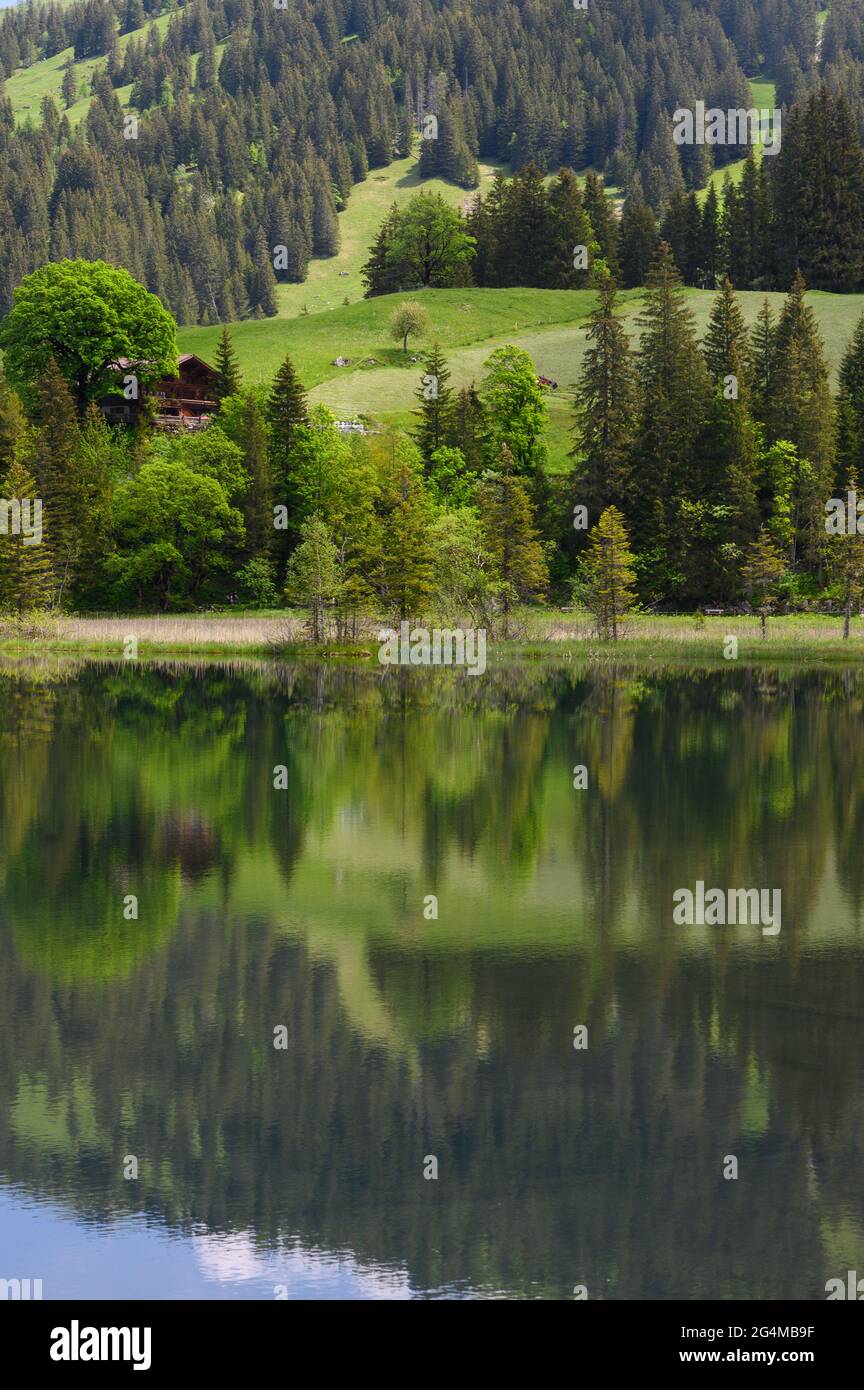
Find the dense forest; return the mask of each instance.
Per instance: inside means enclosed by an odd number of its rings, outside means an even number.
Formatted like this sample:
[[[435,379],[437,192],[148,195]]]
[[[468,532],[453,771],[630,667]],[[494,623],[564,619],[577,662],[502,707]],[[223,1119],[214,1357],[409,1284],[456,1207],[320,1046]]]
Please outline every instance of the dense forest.
[[[419,361],[413,426],[358,435],[342,433],[327,407],[311,404],[289,356],[270,383],[244,386],[229,332],[223,329],[217,360],[218,412],[206,430],[171,435],[152,430],[145,409],[134,428],[110,427],[101,412],[102,378],[81,379],[76,358],[56,353],[37,293],[53,280],[60,314],[67,314],[77,286],[128,295],[135,326],[152,315],[148,355],[173,352],[174,326],[169,314],[123,271],[82,262],[50,265],[23,285],[2,331],[6,379],[0,378],[0,471],[8,498],[42,498],[45,514],[42,544],[29,546],[22,534],[6,536],[0,559],[0,602],[21,614],[42,607],[192,610],[234,594],[263,608],[287,602],[312,610],[312,638],[357,636],[365,619],[436,614],[469,620],[507,638],[518,607],[547,597],[579,600],[591,561],[591,538],[611,513],[620,518],[622,545],[632,544],[632,590],[644,603],[683,610],[710,603],[805,607],[817,602],[853,608],[864,586],[864,536],[831,532],[825,508],[864,478],[864,317],[847,346],[833,396],[822,341],[799,273],[776,317],[766,301],[751,332],[728,279],[715,294],[707,331],[700,342],[669,244],[661,242],[649,267],[637,342],[631,342],[619,315],[614,279],[600,278],[574,401],[569,468],[549,468],[546,389],[527,350],[507,344],[490,351],[480,379],[454,390],[445,352],[437,343]]]
[[[6,11],[0,25],[0,80],[30,63],[71,50],[60,101],[46,95],[38,119],[16,127],[9,102],[0,95],[0,312],[8,310],[15,285],[46,259],[96,256],[124,266],[165,302],[181,323],[226,321],[275,313],[274,284],[304,279],[310,257],[334,254],[338,241],[337,213],[369,170],[408,153],[434,117],[436,139],[421,140],[421,169],[476,186],[478,158],[502,160],[514,171],[534,163],[542,173],[592,167],[627,197],[633,217],[643,205],[661,219],[670,201],[702,186],[713,168],[742,155],[734,146],[674,145],[671,112],[698,99],[722,108],[751,106],[748,79],[761,70],[775,73],[781,103],[806,102],[824,84],[843,101],[841,127],[826,140],[804,110],[787,128],[767,220],[735,284],[787,285],[800,253],[795,239],[776,265],[771,234],[792,207],[802,221],[800,257],[807,260],[808,202],[799,197],[801,179],[814,178],[811,221],[839,192],[844,210],[839,225],[860,230],[860,137],[864,132],[862,22],[849,0],[833,5],[817,56],[816,0],[704,0],[597,0],[586,15],[554,0],[477,0],[468,9],[454,0],[294,0],[282,7],[253,5],[251,0],[198,0],[166,10],[167,28],[147,24],[164,10],[152,0],[86,0],[70,5],[36,3]],[[850,267],[823,271],[832,288],[861,284],[860,255]],[[65,111],[83,95],[93,95],[85,118],[73,128]],[[857,134],[851,181],[845,179],[846,126]],[[82,80],[75,65],[98,58],[91,81]],[[138,126],[130,127],[117,90],[127,93]],[[699,274],[710,277],[709,261],[699,257]],[[806,263],[802,268],[813,285],[822,282]]]

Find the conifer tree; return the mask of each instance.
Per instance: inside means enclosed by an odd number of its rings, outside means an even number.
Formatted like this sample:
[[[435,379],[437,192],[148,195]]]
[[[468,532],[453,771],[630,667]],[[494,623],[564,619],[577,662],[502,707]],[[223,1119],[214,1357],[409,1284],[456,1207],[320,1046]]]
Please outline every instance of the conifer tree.
[[[24,515],[29,515],[30,535],[26,534],[24,525],[11,522],[0,534],[0,608],[19,614],[47,607],[51,595],[53,582],[51,560],[44,532],[44,503],[42,538],[37,537],[37,511],[33,503],[40,500],[37,483],[20,459],[16,458],[9,467],[4,484],[4,500],[9,504],[17,503]],[[24,508],[25,501],[30,504],[29,510]],[[8,516],[13,517],[14,513],[11,509]]]
[[[78,100],[77,85],[77,75],[75,64],[69,59],[64,68],[64,73],[61,85],[61,93],[66,110]]]
[[[610,506],[604,510],[589,537],[588,547],[582,558],[574,592],[587,606],[595,618],[598,636],[603,640],[618,641],[622,620],[635,604],[635,558],[631,550],[624,517],[616,507]]]
[[[774,380],[776,353],[776,325],[769,301],[765,298],[756,318],[751,337],[751,344],[754,417],[762,423],[766,422]]]
[[[828,545],[828,567],[830,576],[839,591],[844,611],[843,639],[848,641],[853,607],[859,607],[864,589],[864,534],[859,534],[857,524],[851,529],[846,528],[831,536]],[[858,496],[858,473],[852,466],[846,476],[844,492]]]
[[[449,414],[452,407],[453,393],[448,384],[451,376],[442,348],[436,343],[425,357],[423,374],[416,396],[420,408],[412,413],[420,420],[412,435],[421,451],[427,472],[433,455],[444,443]]]
[[[220,402],[229,396],[239,394],[242,386],[242,379],[238,359],[227,326],[223,326],[216,352],[216,363],[217,377],[214,393],[216,399]]]
[[[633,458],[634,475],[639,481],[639,507],[633,509],[633,524],[643,565],[643,580],[647,594],[669,594],[677,581],[679,557],[686,543],[680,520],[680,500],[686,497],[694,443],[704,424],[712,393],[710,379],[694,335],[693,316],[685,301],[680,278],[668,243],[661,242],[647,280],[644,312],[636,322],[643,331],[638,357],[641,401]]]
[[[767,436],[769,444],[784,438],[795,445],[801,458],[808,460],[812,468],[812,480],[802,511],[801,553],[804,559],[821,568],[825,542],[823,504],[830,491],[835,475],[835,431],[834,412],[823,345],[813,310],[805,301],[805,283],[797,271],[777,324],[773,378],[766,413]]]
[[[253,266],[249,279],[249,303],[253,311],[258,310],[265,316],[274,316],[278,310],[275,294],[276,279],[271,258],[267,246],[263,230],[260,230],[255,240],[253,259]],[[288,239],[295,241],[295,237]]]
[[[591,170],[586,173],[584,192],[584,205],[599,248],[600,255],[604,261],[608,272],[616,280],[619,275],[619,230],[610,201],[605,192],[602,178]]]
[[[864,314],[857,322],[852,338],[847,346],[840,364],[837,403],[837,476],[844,479],[852,470],[858,478],[864,474]]]
[[[575,461],[573,472],[573,497],[575,503],[586,505],[592,525],[610,502],[622,503],[630,492],[629,455],[633,440],[637,403],[636,375],[628,339],[616,310],[617,292],[614,280],[605,276],[598,285],[598,304],[589,316],[586,347],[577,388],[574,445],[570,455]]]
[[[656,221],[650,209],[640,197],[633,196],[627,199],[622,218],[619,251],[622,282],[626,289],[644,285],[657,245],[658,237]]]
[[[784,563],[767,528],[763,527],[757,539],[753,541],[747,550],[742,571],[742,577],[748,597],[754,609],[760,616],[762,638],[766,638],[766,622],[768,614],[776,602],[776,584],[784,570]]]
[[[309,415],[305,390],[289,356],[286,356],[273,381],[265,409],[265,416],[270,429],[269,458],[271,480],[275,503],[292,509],[294,501],[291,482],[291,469],[292,451],[297,441],[299,431],[309,424]],[[276,531],[276,549],[284,563],[291,534],[286,527]]]
[[[61,603],[75,576],[80,555],[82,536],[82,519],[77,475],[79,438],[78,423],[74,400],[54,358],[36,385],[33,418],[36,428],[33,434],[29,458],[43,504],[45,534],[54,568],[54,579],[57,602]]]
[[[4,477],[14,457],[16,446],[23,436],[27,427],[26,418],[19,397],[6,380],[0,364],[0,480]]]
[[[422,618],[433,589],[433,566],[430,535],[432,516],[430,499],[419,473],[408,459],[396,457],[383,488],[382,552],[378,574],[379,590],[386,610],[400,621]]]
[[[393,262],[390,253],[394,242],[400,215],[398,206],[394,203],[379,230],[372,244],[368,258],[362,269],[361,277],[366,287],[364,294],[366,298],[396,292],[402,288],[399,269]]]
[[[459,449],[464,459],[467,474],[477,476],[482,472],[490,458],[490,434],[485,408],[473,381],[470,386],[462,388],[457,392],[445,422],[444,445]]]
[[[558,288],[582,288],[590,283],[592,262],[599,253],[599,246],[593,232],[576,175],[571,170],[562,168],[550,186],[547,195],[552,221],[552,261],[548,278],[548,286]],[[581,250],[584,246],[586,263],[585,268],[578,268],[582,261]]]
[[[266,408],[266,417],[271,429],[271,450],[274,467],[274,476],[278,481],[285,475],[290,454],[296,435],[297,428],[308,423],[309,416],[306,393],[290,357],[286,356],[273,381]]]
[[[498,469],[484,473],[478,492],[478,508],[483,529],[484,543],[502,623],[501,636],[506,639],[510,636],[513,610],[516,606],[542,597],[548,584],[548,569],[542,543],[537,532],[534,511],[525,479],[516,474],[514,458],[507,445],[503,444],[500,449]]]
[[[699,283],[704,288],[715,289],[721,270],[721,227],[719,202],[715,184],[711,182],[703,206],[699,253]]]
[[[731,282],[727,277],[714,298],[703,345],[703,352],[707,366],[716,386],[722,387],[727,381],[734,392],[729,399],[740,399],[749,397],[752,375],[752,366],[748,331]]]

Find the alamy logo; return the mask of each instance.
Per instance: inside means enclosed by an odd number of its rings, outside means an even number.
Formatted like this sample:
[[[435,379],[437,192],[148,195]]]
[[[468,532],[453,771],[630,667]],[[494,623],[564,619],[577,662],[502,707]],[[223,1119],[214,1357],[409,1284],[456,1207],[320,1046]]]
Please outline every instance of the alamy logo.
[[[55,1361],[132,1361],[134,1370],[149,1370],[151,1363],[151,1328],[105,1327],[80,1326],[78,1320],[72,1320],[70,1328],[57,1327],[52,1330],[50,1356]]]
[[[845,535],[864,534],[864,499],[859,500],[857,494],[853,489],[847,492],[846,499],[836,498],[829,499],[825,504],[825,530],[830,535]]]
[[[380,648],[378,658],[381,665],[440,666],[465,666],[469,675],[482,675],[486,669],[486,629],[434,629],[416,628],[412,630],[409,622],[402,621],[398,634],[395,629],[382,629],[379,633]]]
[[[781,143],[781,111],[777,108],[736,108],[725,110],[718,108],[706,109],[704,101],[696,101],[694,108],[677,108],[673,114],[673,140],[678,145],[761,145],[763,155],[772,156],[779,151]]]
[[[858,1279],[857,1272],[850,1270],[847,1274],[845,1283],[841,1278],[828,1279],[825,1286],[828,1297],[828,1301],[841,1300],[864,1301],[864,1278]]]
[[[0,499],[0,534],[22,535],[24,545],[32,545],[42,543],[42,499],[13,499]]]
[[[704,881],[696,881],[695,893],[684,887],[673,892],[673,920],[676,925],[762,925],[762,935],[777,935],[781,929],[781,889],[731,889],[710,888],[706,891]]]
[[[0,1282],[0,1300],[28,1301],[42,1299],[42,1279],[33,1279],[31,1288],[31,1279],[8,1279],[2,1278]]]

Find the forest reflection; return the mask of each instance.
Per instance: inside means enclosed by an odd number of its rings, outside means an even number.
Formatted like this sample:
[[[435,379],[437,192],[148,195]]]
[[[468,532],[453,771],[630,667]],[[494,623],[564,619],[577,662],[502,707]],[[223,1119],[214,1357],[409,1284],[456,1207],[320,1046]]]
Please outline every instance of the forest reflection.
[[[308,664],[276,668],[71,666],[65,674],[0,670],[0,1178],[68,1205],[84,1221],[141,1211],[180,1231],[247,1232],[266,1249],[292,1238],[405,1269],[415,1290],[455,1288],[566,1296],[580,1282],[592,1297],[824,1298],[824,1280],[864,1265],[864,1197],[854,1175],[863,1140],[864,944],[862,926],[864,798],[863,679],[859,673],[525,668],[489,671],[484,679]],[[672,892],[695,881],[782,889],[783,931],[673,926]],[[140,1155],[139,1181],[123,1180],[126,1154]],[[423,1181],[424,1156],[438,1156],[439,1181]],[[739,1181],[722,1180],[727,1154],[739,1157]],[[577,1024],[588,1027],[588,1050],[572,1048]],[[129,894],[138,899],[138,919],[123,917]],[[574,788],[574,767],[587,768],[587,787]],[[278,1025],[287,1028],[287,1048],[272,1047]]]

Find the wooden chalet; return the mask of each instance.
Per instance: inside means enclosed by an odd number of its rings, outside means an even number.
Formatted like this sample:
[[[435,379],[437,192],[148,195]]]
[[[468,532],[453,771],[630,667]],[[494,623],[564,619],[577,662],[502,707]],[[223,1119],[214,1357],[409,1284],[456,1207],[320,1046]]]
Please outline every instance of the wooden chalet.
[[[155,428],[171,431],[183,431],[206,428],[218,405],[215,394],[217,371],[197,355],[188,353],[179,356],[177,377],[166,377],[142,386],[137,400],[127,400],[123,394],[122,378],[134,373],[135,364],[124,358],[115,364],[120,380],[117,394],[107,395],[100,400],[100,407],[110,423],[135,423],[145,401],[152,402]]]

